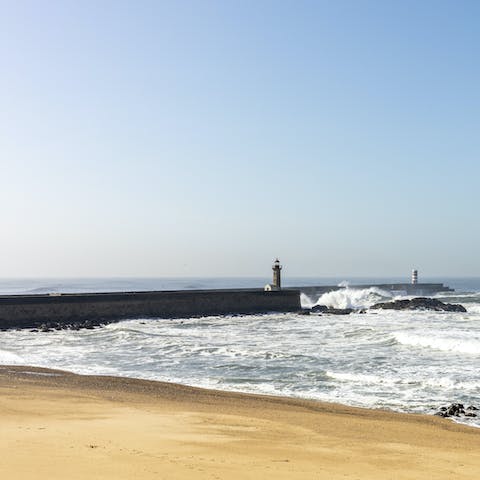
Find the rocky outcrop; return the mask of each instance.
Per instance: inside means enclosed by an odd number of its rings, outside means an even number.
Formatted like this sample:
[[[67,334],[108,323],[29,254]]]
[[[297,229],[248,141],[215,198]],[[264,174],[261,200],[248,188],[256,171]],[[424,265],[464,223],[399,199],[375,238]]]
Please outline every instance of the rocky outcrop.
[[[325,305],[314,305],[311,309],[310,311],[313,313],[323,313],[330,309]]]
[[[342,309],[336,308],[332,308],[325,305],[316,305],[311,308],[311,312],[314,313],[321,313],[337,315],[345,315],[349,314],[353,312],[353,309],[349,308]]]
[[[372,310],[378,309],[401,310],[425,310],[436,311],[459,312],[465,313],[466,309],[461,304],[448,304],[436,299],[424,297],[417,297],[417,298],[378,303],[369,308]],[[367,309],[361,309],[357,310],[350,308],[341,309],[339,308],[332,308],[325,305],[315,305],[310,310],[311,313],[342,315],[346,315],[354,312],[361,313],[365,313]]]
[[[51,322],[43,323],[30,330],[30,332],[41,332],[46,333],[51,332],[55,330],[75,330],[77,331],[81,329],[93,329],[104,325],[108,323],[114,323],[112,322],[103,322],[91,320],[81,320],[79,321],[65,324],[56,322]]]
[[[477,417],[477,413],[474,413],[480,409],[472,405],[465,408],[463,404],[459,403],[453,403],[447,407],[441,407],[438,412],[434,414],[445,418],[452,417]]]
[[[381,309],[404,310],[429,310],[436,311],[459,312],[465,313],[466,309],[460,304],[452,304],[444,303],[436,299],[423,297],[418,297],[408,300],[398,300],[391,302],[386,302],[378,303],[371,307],[371,309]]]

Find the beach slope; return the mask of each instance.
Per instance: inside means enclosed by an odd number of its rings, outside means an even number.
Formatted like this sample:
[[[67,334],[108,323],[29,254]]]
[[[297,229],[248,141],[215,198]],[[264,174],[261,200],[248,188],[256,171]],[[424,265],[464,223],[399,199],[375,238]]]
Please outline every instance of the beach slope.
[[[326,403],[212,391],[165,383],[110,377],[76,375],[65,372],[26,367],[0,366],[0,473],[2,478],[27,479],[261,479],[265,478],[286,479],[480,479],[480,430],[461,426],[441,418],[352,408]]]

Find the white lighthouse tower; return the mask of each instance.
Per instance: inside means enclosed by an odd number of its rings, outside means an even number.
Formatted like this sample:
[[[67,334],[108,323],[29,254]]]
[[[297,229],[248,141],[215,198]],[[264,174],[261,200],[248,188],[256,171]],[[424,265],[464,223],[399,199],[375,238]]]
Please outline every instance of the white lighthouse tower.
[[[412,285],[417,285],[418,283],[418,271],[415,269],[412,270],[412,274],[411,281]]]

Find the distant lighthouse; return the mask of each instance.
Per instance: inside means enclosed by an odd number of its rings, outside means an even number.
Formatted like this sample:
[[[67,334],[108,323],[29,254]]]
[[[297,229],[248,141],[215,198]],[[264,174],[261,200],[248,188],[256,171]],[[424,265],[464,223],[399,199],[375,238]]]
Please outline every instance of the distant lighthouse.
[[[272,285],[273,289],[281,290],[281,271],[282,267],[278,258],[277,258],[273,264],[272,268],[273,272],[273,283]]]
[[[418,283],[418,271],[415,269],[412,270],[412,274],[411,281],[412,285],[417,285]]]

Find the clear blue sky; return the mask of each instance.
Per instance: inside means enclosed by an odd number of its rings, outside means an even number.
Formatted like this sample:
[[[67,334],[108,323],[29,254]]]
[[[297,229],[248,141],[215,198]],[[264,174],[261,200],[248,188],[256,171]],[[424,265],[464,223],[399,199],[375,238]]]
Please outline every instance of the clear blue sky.
[[[0,1],[0,197],[1,203],[0,276],[205,276],[268,275],[271,261],[279,255],[289,275],[406,275],[414,265],[425,275],[479,275],[480,81],[480,2],[474,1],[125,1]]]

